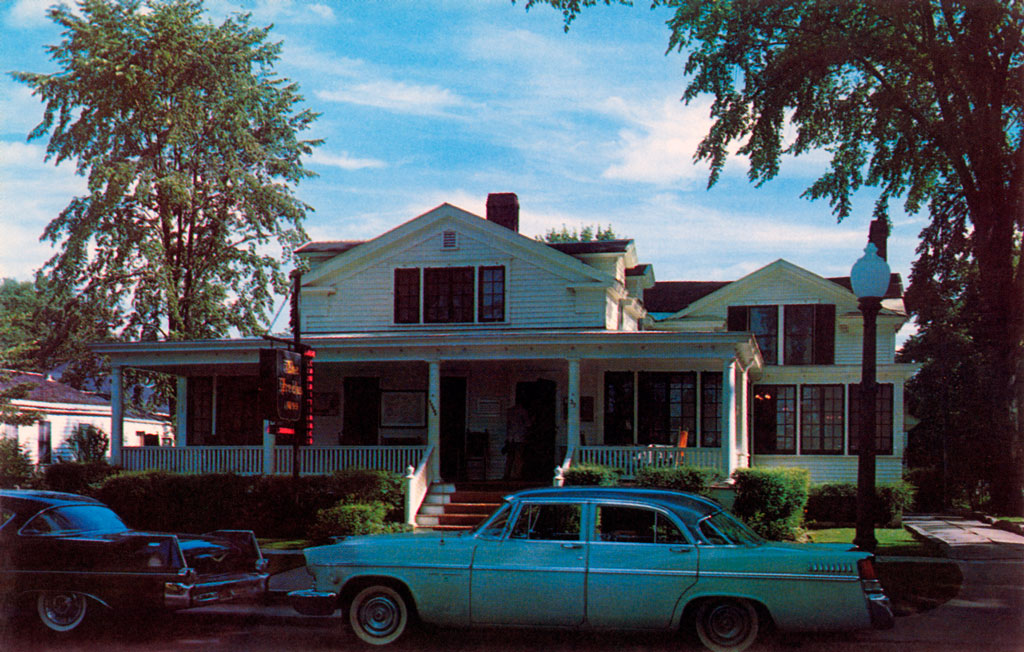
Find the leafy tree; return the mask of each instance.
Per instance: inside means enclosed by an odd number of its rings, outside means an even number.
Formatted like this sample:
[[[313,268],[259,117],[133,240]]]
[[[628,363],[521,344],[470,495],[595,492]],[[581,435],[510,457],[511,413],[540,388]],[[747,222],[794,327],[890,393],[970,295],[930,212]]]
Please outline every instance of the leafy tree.
[[[20,485],[31,479],[33,468],[32,462],[27,452],[23,449],[18,440],[9,438],[0,438],[0,487],[12,487]]]
[[[89,424],[77,424],[68,440],[68,444],[74,452],[76,461],[86,463],[100,461],[104,459],[108,450],[110,441],[109,436],[101,429]]]
[[[121,336],[147,340],[222,337],[234,328],[246,335],[259,332],[272,305],[272,292],[286,289],[281,260],[290,260],[292,248],[305,237],[301,226],[308,206],[294,197],[293,186],[310,175],[300,159],[320,142],[297,137],[317,116],[297,106],[303,101],[295,84],[273,73],[281,44],[267,42],[269,28],[250,27],[248,16],[232,17],[217,27],[204,19],[200,0],[84,0],[77,12],[57,5],[48,14],[64,30],[61,42],[49,49],[60,70],[51,74],[16,72],[12,77],[27,84],[46,105],[42,121],[29,135],[30,140],[48,135],[47,160],[75,160],[78,172],[88,177],[88,195],[77,197],[47,227],[42,237],[60,245],[60,251],[46,264],[52,283],[63,290],[68,300],[109,307],[123,317]]]
[[[549,230],[542,236],[538,236],[537,240],[548,243],[586,242],[615,240],[618,237],[611,226],[603,228],[599,225],[587,225],[578,231],[575,228],[570,231],[564,223],[560,230],[553,228]]]
[[[823,148],[831,153],[831,167],[805,191],[805,197],[828,200],[840,221],[852,212],[852,195],[865,185],[880,188],[875,215],[886,216],[891,199],[902,197],[911,213],[929,204],[933,221],[948,218],[941,206],[951,191],[961,199],[971,234],[966,249],[977,265],[974,311],[980,321],[971,337],[985,362],[993,410],[987,440],[977,442],[1000,450],[994,491],[999,507],[1021,513],[1024,444],[1024,275],[1020,263],[1024,240],[1024,155],[1021,148],[1024,112],[1024,8],[1018,0],[788,0],[713,2],[702,0],[654,0],[651,5],[673,7],[668,49],[687,53],[685,101],[711,93],[713,124],[694,156],[710,164],[709,185],[716,182],[734,144],[749,158],[749,178],[760,185],[778,174],[781,158]],[[567,26],[585,8],[600,0],[526,0],[526,7],[546,3],[562,10]],[[625,0],[601,0],[605,4],[630,4]],[[796,132],[791,141],[785,137],[790,126]]]

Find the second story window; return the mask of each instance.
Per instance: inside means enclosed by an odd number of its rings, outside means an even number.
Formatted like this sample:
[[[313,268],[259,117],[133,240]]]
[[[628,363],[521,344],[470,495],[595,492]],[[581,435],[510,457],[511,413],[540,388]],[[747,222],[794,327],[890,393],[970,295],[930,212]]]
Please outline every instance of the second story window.
[[[504,266],[462,266],[456,267],[398,268],[394,270],[394,285],[393,289],[394,311],[393,316],[395,324],[498,323],[506,321],[506,274]]]
[[[452,267],[450,268],[428,268],[424,270],[424,323],[457,323],[474,321],[474,271],[472,267]]]
[[[505,270],[503,266],[479,267],[479,297],[478,320],[482,322],[500,322],[505,320]]]
[[[728,331],[749,331],[755,335],[765,363],[774,365],[778,363],[778,306],[774,305],[766,306],[729,306],[728,311]]]
[[[395,323],[403,324],[420,323],[420,271],[417,267],[410,269],[396,269],[394,273],[395,292],[394,311],[394,317]]]

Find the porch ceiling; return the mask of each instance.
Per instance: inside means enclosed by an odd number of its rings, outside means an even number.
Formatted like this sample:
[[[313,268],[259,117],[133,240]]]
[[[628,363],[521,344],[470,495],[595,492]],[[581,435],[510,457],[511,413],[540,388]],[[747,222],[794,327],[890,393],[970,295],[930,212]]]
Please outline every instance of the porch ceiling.
[[[742,365],[759,369],[763,364],[754,339],[750,334],[728,332],[708,333],[585,331],[498,331],[454,333],[450,332],[312,334],[303,338],[303,343],[314,347],[317,362],[455,361],[489,360],[585,359],[738,360]],[[186,376],[207,374],[212,371],[224,375],[252,375],[257,373],[259,349],[278,346],[262,339],[233,339],[174,342],[141,342],[91,345],[96,353],[109,356],[112,364]]]

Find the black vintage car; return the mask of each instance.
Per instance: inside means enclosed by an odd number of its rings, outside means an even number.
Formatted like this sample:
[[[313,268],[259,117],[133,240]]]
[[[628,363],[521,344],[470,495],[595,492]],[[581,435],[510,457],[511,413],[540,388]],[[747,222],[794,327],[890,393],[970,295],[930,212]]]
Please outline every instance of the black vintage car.
[[[260,598],[266,593],[267,566],[252,532],[224,530],[201,535],[148,533],[131,530],[112,509],[95,499],[67,493],[20,490],[0,490],[0,597],[7,607],[30,609],[49,630],[66,633],[80,626],[94,610],[177,610],[230,600]]]

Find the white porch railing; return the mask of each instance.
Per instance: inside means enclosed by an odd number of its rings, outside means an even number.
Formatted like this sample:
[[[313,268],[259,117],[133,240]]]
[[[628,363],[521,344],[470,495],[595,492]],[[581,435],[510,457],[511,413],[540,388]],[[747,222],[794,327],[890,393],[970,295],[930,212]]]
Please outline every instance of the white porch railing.
[[[408,466],[405,479],[405,518],[408,525],[415,526],[417,513],[430,488],[432,480],[430,476],[431,458],[435,451],[434,445],[430,445],[423,454],[417,467]]]
[[[576,454],[571,461],[576,464],[597,464],[619,469],[623,478],[632,479],[640,468],[651,466],[668,467],[681,465],[716,468],[722,468],[722,454],[720,448],[685,448],[665,446],[646,447],[624,446],[582,446],[575,449]]]
[[[122,450],[122,466],[128,470],[159,469],[184,473],[235,473],[241,475],[270,474],[292,474],[293,448],[288,446],[274,447],[274,469],[264,469],[264,448],[260,446],[196,446],[192,447],[127,447]],[[342,469],[357,467],[387,470],[404,474],[407,468],[418,464],[428,446],[340,446],[336,447],[300,447],[300,471],[302,475],[328,474]]]

